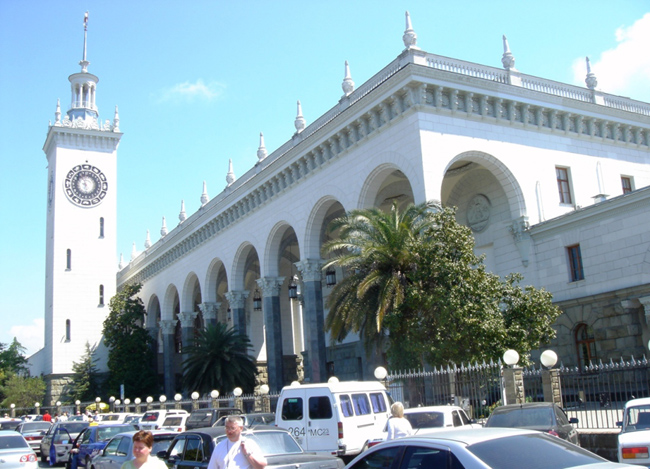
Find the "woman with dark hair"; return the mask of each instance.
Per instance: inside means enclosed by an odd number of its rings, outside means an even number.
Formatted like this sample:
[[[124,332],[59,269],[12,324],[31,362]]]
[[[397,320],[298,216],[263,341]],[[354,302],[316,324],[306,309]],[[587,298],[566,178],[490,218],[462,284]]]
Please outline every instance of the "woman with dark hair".
[[[154,440],[151,432],[143,430],[139,430],[133,437],[133,453],[134,459],[124,462],[120,469],[167,469],[167,465],[161,460],[150,454],[152,449]]]

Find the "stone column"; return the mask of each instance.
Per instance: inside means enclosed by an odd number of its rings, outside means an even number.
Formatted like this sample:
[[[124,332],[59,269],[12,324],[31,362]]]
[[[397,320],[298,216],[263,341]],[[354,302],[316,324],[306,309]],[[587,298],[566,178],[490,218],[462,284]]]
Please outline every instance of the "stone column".
[[[239,333],[247,335],[246,322],[245,301],[249,295],[249,291],[242,290],[240,291],[230,291],[225,294],[230,305],[234,327]]]
[[[516,367],[511,367],[503,368],[502,372],[504,405],[509,404],[520,404],[525,402],[525,398],[523,378],[523,368],[514,366]]]
[[[182,312],[178,314],[178,318],[181,324],[182,344],[182,348],[184,359],[186,355],[185,352],[185,348],[189,346],[193,345],[194,333],[194,324],[195,320],[198,315],[198,312]]]
[[[546,402],[553,402],[557,404],[561,407],[563,407],[562,401],[561,390],[560,377],[558,369],[546,369],[542,371],[542,381],[544,400]]]
[[[217,325],[217,312],[219,311],[221,304],[220,302],[205,302],[205,303],[198,304],[204,319],[204,324],[206,328],[210,325]]]
[[[284,277],[264,277],[257,280],[257,284],[262,291],[263,311],[264,317],[267,360],[268,376],[269,386],[272,391],[279,391],[284,384],[283,367],[282,332],[281,324],[280,293],[281,287],[284,281]]]
[[[147,325],[146,329],[149,336],[151,337],[152,341],[153,363],[152,361],[151,365],[156,372],[158,371],[158,335],[159,325],[157,324],[152,326]]]
[[[295,264],[303,277],[303,319],[305,344],[308,354],[309,365],[308,367],[310,374],[309,378],[311,383],[322,383],[327,381],[326,352],[326,344],[324,330],[324,314],[322,288],[322,261],[318,259],[305,259]]]
[[[175,348],[174,336],[175,334],[176,320],[161,320],[160,325],[162,329],[163,353],[164,392],[165,395],[174,395],[175,391],[175,377],[173,363]]]

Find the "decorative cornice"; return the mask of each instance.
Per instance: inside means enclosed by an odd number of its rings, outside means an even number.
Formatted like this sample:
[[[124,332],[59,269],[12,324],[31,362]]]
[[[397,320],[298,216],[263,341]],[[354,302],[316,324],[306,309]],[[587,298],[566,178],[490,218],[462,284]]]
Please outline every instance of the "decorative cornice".
[[[210,221],[194,231],[191,223],[185,223],[172,231],[178,241],[172,244],[169,237],[156,243],[125,270],[118,273],[118,284],[141,283],[156,275],[182,257],[305,180],[313,176],[331,162],[345,156],[349,151],[407,115],[419,111],[490,123],[499,126],[516,127],[525,131],[578,138],[599,143],[632,147],[646,150],[650,149],[650,119],[645,127],[628,124],[630,117],[618,110],[578,99],[570,112],[566,95],[561,97],[521,87],[509,85],[498,79],[468,76],[444,69],[439,63],[437,67],[411,64],[400,67],[397,60],[368,81],[376,85],[371,88],[367,82],[350,94],[350,103],[355,103],[362,98],[365,106],[371,102],[378,86],[389,89],[410,78],[409,82],[399,88],[350,122],[342,112],[333,109],[303,130],[301,142],[294,146],[285,144],[258,164],[263,164],[247,179],[229,182],[227,190],[206,204],[201,215],[213,217]],[[324,126],[338,129],[323,141]],[[445,86],[424,82],[432,79],[445,80]],[[263,172],[270,164],[276,172],[270,177]],[[483,87],[472,92],[465,89],[470,84]],[[239,200],[230,203],[235,192],[243,192]],[[528,103],[526,99],[537,102],[545,98],[544,106]],[[504,97],[506,91],[513,96],[521,97],[521,101]],[[276,168],[282,161],[286,161],[284,168]],[[603,117],[594,117],[593,112],[600,112]],[[256,177],[263,181],[255,186]],[[147,256],[156,256],[149,262]]]

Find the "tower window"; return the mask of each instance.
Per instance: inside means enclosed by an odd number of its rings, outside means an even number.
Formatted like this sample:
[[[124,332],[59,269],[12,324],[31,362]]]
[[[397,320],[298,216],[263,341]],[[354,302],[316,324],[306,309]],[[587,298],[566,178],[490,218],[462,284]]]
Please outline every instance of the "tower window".
[[[577,244],[572,246],[567,247],[567,251],[570,270],[570,281],[573,282],[585,279],[584,274],[580,246],[581,245]]]
[[[630,177],[626,177],[622,176],[621,178],[622,188],[623,194],[627,194],[633,191],[632,184],[632,178]]]
[[[104,285],[100,285],[99,288],[99,304],[100,306],[104,306]]]
[[[589,365],[592,361],[596,359],[595,341],[593,329],[584,323],[577,324],[575,331],[575,340],[577,353],[578,365],[580,369]]]
[[[70,342],[71,338],[71,322],[68,318],[66,321],[66,325],[65,340],[66,342]]]
[[[100,231],[99,236],[100,238],[104,238],[104,218],[102,217],[100,217],[99,223],[100,227]]]
[[[569,172],[568,168],[556,167],[556,175],[559,195],[561,204],[565,204],[569,205],[573,203],[572,199],[571,188],[570,190]]]
[[[67,249],[66,254],[66,270],[71,270],[71,249]]]

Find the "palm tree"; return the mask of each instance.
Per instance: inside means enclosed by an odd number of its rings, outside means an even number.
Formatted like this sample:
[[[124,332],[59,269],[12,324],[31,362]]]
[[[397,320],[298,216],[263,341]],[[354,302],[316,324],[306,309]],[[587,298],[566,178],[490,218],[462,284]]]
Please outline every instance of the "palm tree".
[[[433,213],[441,208],[439,203],[431,201],[417,205],[410,205],[401,211],[395,201],[388,213],[376,208],[354,210],[343,216],[332,221],[329,227],[330,232],[340,230],[338,238],[326,242],[322,249],[325,255],[332,256],[323,268],[338,265],[349,273],[334,288],[328,298],[329,313],[326,319],[326,328],[335,340],[343,340],[350,332],[360,333],[367,347],[381,345],[385,335],[385,320],[393,313],[404,307],[409,274],[418,264],[413,247],[427,237],[430,229],[435,227]]]
[[[255,384],[256,366],[254,358],[248,355],[252,348],[249,338],[244,334],[240,334],[233,328],[228,329],[226,324],[219,323],[210,326],[199,332],[194,345],[184,349],[189,357],[183,362],[185,388],[201,393],[205,393],[213,390],[229,391],[239,386],[246,392],[252,392]]]

